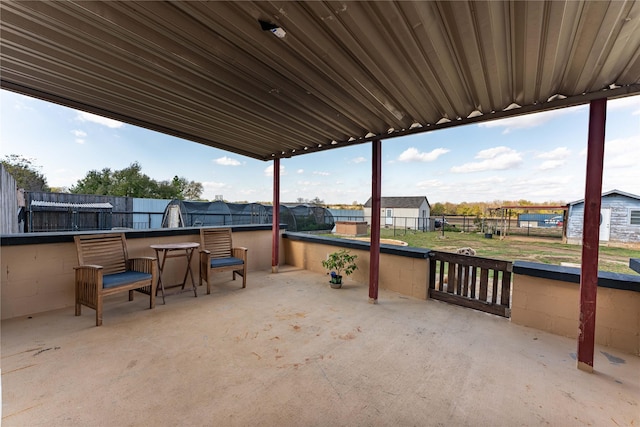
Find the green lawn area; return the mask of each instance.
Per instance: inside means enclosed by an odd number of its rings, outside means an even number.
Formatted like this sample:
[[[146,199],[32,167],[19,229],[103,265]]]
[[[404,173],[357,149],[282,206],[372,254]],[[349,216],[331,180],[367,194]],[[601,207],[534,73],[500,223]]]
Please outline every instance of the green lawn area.
[[[548,238],[517,236],[509,236],[503,240],[496,236],[491,239],[484,238],[484,234],[472,233],[463,233],[456,231],[445,231],[444,238],[441,232],[421,232],[398,230],[394,231],[389,229],[381,229],[381,238],[395,239],[407,242],[409,246],[452,252],[461,247],[470,247],[476,250],[477,256],[510,261],[521,260],[558,265],[562,262],[580,264],[582,246],[576,245],[563,244],[559,238]],[[613,247],[599,246],[599,270],[628,274],[637,274],[628,267],[630,258],[640,258],[640,248]]]

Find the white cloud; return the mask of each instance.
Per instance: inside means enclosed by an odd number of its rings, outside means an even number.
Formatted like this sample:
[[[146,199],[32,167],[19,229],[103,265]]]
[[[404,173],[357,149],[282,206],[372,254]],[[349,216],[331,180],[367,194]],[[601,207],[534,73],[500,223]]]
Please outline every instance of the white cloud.
[[[573,113],[577,110],[585,107],[580,107],[576,108],[564,108],[536,113],[528,114],[485,122],[478,124],[479,127],[488,128],[500,127],[505,128],[502,134],[507,134],[514,130],[534,128],[540,126],[553,119],[560,116]]]
[[[455,166],[451,168],[451,172],[456,173],[467,173],[494,170],[503,170],[516,168],[518,166],[522,163],[522,157],[520,153],[508,147],[502,146],[480,151],[474,158],[483,160],[479,162],[472,162],[464,164],[460,166]]]
[[[297,172],[297,174],[302,174],[304,173],[304,169],[298,169]]]
[[[75,141],[75,142],[79,144],[83,144],[86,142],[85,138],[87,135],[87,133],[81,130],[72,130],[71,133],[76,136]]]
[[[503,154],[505,154],[515,151],[509,147],[503,146],[499,146],[493,148],[482,150],[477,153],[475,157],[477,159],[491,159]]]
[[[85,112],[78,112],[77,120],[84,122],[90,122],[95,123],[112,128],[120,128],[124,126],[124,123],[119,121]]]
[[[439,157],[444,154],[448,153],[450,150],[442,148],[437,148],[429,152],[419,152],[415,147],[410,147],[398,156],[398,161],[405,162],[428,162],[435,161]]]
[[[219,182],[208,181],[210,182],[202,182],[203,188],[203,192],[202,196],[204,199],[213,200],[216,195],[222,194],[222,191],[230,188],[228,184]]]
[[[242,164],[237,160],[226,156],[222,156],[224,157],[218,158],[213,160],[215,164],[226,166],[238,166]]]
[[[273,164],[270,164],[264,171],[264,175],[269,177],[273,177]],[[281,165],[280,166],[280,176],[286,175],[285,166]]]
[[[640,135],[635,135],[630,137],[611,140],[605,142],[605,147],[604,164],[606,168],[623,168],[632,167],[637,168],[640,157]]]
[[[330,174],[329,172],[321,171],[314,171],[313,173],[314,175],[325,176],[329,176]]]
[[[560,168],[566,164],[566,160],[546,160],[537,168],[540,170],[548,170]]]
[[[360,156],[361,157],[357,157],[352,160],[351,163],[356,163],[356,164],[365,162],[368,160],[364,157]]]
[[[607,112],[614,110],[629,108],[634,110],[632,114],[636,115],[640,114],[640,96],[630,96],[611,100],[607,102]]]
[[[538,158],[553,160],[557,160],[566,159],[572,152],[566,147],[559,147],[555,149],[547,152],[540,153],[535,157]]]

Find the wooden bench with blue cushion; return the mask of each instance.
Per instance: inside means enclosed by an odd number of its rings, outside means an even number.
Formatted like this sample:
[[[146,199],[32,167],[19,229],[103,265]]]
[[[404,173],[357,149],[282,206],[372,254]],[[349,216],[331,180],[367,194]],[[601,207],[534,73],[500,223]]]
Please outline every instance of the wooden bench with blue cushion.
[[[124,233],[106,233],[104,234],[80,235],[74,237],[77,251],[79,266],[75,267],[75,315],[80,317],[82,305],[92,308],[96,311],[96,326],[102,326],[103,301],[104,297],[116,293],[128,291],[130,301],[132,301],[134,291],[140,292],[150,296],[150,309],[155,308],[155,298],[157,282],[157,264],[155,258],[149,257],[129,258]]]
[[[241,247],[234,248],[232,242],[232,233],[230,228],[201,228],[200,233],[201,242],[200,261],[200,285],[202,285],[203,280],[207,282],[207,294],[210,294],[211,280],[211,274],[229,271],[233,271],[233,281],[239,274],[243,279],[242,289],[246,287],[247,257],[247,248]]]

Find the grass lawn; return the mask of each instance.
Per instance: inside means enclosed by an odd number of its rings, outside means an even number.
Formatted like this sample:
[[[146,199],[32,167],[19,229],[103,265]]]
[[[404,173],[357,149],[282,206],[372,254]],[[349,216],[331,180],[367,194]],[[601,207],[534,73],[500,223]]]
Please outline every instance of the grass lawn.
[[[446,231],[443,237],[441,232],[421,232],[398,230],[394,231],[389,229],[381,229],[381,238],[395,239],[407,242],[409,246],[452,252],[461,247],[470,247],[476,250],[477,256],[510,261],[521,260],[558,265],[562,262],[580,264],[582,247],[578,245],[562,244],[559,238],[548,238],[517,236],[509,236],[503,240],[496,236],[491,239],[484,238],[484,234],[472,233],[461,233],[457,231]],[[628,274],[637,274],[628,267],[630,258],[640,258],[640,247],[632,248],[599,246],[599,270]]]

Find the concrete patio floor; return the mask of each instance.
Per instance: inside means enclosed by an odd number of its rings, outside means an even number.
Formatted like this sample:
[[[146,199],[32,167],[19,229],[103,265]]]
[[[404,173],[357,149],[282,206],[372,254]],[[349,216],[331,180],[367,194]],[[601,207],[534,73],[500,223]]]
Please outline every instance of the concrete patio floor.
[[[340,290],[330,289],[326,275],[284,267],[279,274],[251,272],[246,289],[240,289],[237,282],[220,283],[209,296],[202,287],[198,299],[187,293],[167,297],[167,304],[148,311],[148,300],[138,293],[134,302],[126,302],[126,294],[109,299],[105,307],[103,327],[95,327],[94,311],[83,307],[83,317],[74,317],[72,308],[2,322],[2,422],[4,426],[354,426],[459,426],[577,425],[620,426],[640,425],[640,358],[604,347],[596,347],[595,374],[576,370],[575,340],[512,324],[509,320],[435,301],[424,301],[381,290],[378,305],[368,304],[367,285],[349,282]]]

